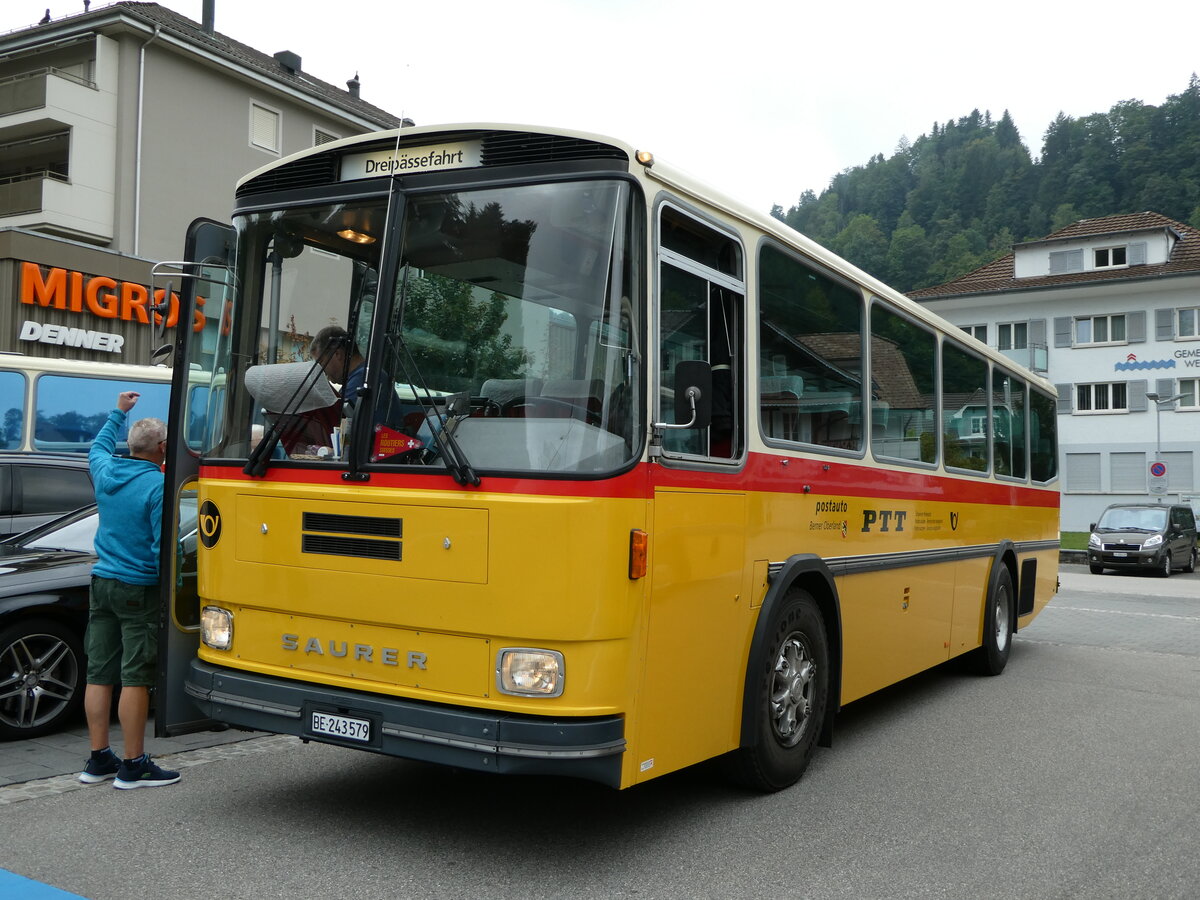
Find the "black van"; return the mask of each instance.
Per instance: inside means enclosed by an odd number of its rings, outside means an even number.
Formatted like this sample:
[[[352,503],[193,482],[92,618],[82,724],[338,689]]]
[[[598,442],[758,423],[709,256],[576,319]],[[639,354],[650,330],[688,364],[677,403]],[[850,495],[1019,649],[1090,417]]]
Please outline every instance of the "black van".
[[[1113,504],[1105,509],[1098,522],[1092,524],[1088,545],[1088,560],[1092,574],[1100,574],[1106,569],[1138,569],[1152,571],[1163,577],[1169,577],[1173,568],[1193,573],[1197,564],[1197,530],[1195,514],[1189,505],[1142,504]]]

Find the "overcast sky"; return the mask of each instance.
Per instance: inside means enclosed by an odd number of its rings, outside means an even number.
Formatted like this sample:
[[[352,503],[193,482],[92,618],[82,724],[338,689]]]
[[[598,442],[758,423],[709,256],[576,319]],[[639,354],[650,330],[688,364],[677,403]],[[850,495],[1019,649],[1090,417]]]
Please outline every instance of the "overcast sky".
[[[837,172],[893,152],[902,136],[914,139],[937,123],[989,109],[997,120],[1007,108],[1032,154],[1038,157],[1045,129],[1060,111],[1076,117],[1106,111],[1120,100],[1135,99],[1156,105],[1185,90],[1192,72],[1200,70],[1200,10],[1187,4],[1010,0],[1006,2],[742,0],[216,0],[215,29],[268,54],[287,49],[302,56],[304,70],[339,87],[358,72],[364,100],[421,125],[479,121],[558,125],[613,135],[650,151],[759,209],[793,205],[806,188],[819,193]],[[18,28],[41,17],[43,0],[4,0],[3,27]],[[199,22],[202,0],[161,0],[162,4]],[[81,9],[83,0],[47,0],[56,16]]]

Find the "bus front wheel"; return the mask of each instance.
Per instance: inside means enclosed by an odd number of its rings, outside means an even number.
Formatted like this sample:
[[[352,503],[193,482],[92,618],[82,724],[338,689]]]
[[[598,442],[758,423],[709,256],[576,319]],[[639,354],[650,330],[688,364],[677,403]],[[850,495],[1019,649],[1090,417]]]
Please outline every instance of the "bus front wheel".
[[[774,792],[794,784],[803,774],[813,754],[827,708],[830,679],[830,657],[823,616],[811,595],[799,589],[788,592],[772,621],[766,652],[754,674],[753,742],[732,754],[733,774],[740,783],[757,790]]]
[[[1015,610],[1012,578],[1008,568],[1002,564],[989,593],[985,609],[982,646],[975,650],[971,658],[972,666],[977,673],[983,675],[999,675],[1005,668],[1011,649]]]

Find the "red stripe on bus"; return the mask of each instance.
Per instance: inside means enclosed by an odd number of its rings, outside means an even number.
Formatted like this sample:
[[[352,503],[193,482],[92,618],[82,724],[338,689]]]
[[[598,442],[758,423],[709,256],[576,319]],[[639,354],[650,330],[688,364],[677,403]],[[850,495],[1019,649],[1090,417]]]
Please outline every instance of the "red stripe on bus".
[[[460,488],[449,475],[372,472],[364,486],[425,491],[438,490],[548,496],[582,496],[602,498],[647,498],[658,488],[713,491],[808,494],[814,497],[852,497],[1058,508],[1060,495],[1052,488],[1037,488],[982,479],[957,478],[924,471],[870,467],[852,461],[787,457],[770,454],[751,454],[745,467],[728,471],[677,469],[646,462],[617,477],[593,480],[516,478],[485,476],[481,488]],[[257,479],[242,473],[240,466],[201,465],[200,476],[206,479],[334,487],[345,487],[341,469],[296,469],[276,467]]]

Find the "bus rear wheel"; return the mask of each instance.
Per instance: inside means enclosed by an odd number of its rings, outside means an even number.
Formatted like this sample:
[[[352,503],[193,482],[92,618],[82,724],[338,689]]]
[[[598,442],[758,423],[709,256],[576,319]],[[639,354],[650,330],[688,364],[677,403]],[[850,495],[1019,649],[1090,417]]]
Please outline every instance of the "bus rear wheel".
[[[971,659],[972,668],[980,675],[999,675],[1004,669],[1010,655],[1014,622],[1014,593],[1011,575],[1007,567],[1001,564],[997,577],[989,592],[985,609],[982,646],[973,651]]]
[[[772,792],[788,787],[800,779],[811,760],[827,709],[830,678],[830,655],[823,617],[814,599],[805,591],[796,589],[787,594],[773,619],[766,651],[751,677],[755,679],[753,698],[753,742],[731,755],[732,773],[741,784],[756,790]]]

